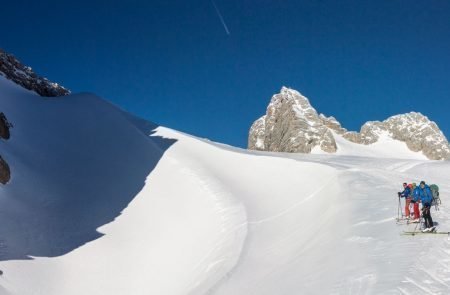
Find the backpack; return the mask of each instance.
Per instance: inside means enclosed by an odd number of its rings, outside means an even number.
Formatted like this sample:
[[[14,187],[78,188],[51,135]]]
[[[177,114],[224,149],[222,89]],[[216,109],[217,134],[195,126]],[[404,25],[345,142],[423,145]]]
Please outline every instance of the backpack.
[[[412,196],[414,191],[416,187],[416,183],[410,183],[412,184],[408,184],[409,189],[410,187],[411,192],[411,196]]]
[[[439,189],[438,185],[434,184],[432,184],[429,186],[432,193],[433,201],[433,205],[440,205],[441,203],[441,201],[439,195]]]

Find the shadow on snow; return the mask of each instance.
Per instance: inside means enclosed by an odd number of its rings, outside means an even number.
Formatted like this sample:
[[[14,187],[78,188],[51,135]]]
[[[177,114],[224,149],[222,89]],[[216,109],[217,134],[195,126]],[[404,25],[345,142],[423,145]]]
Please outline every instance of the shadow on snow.
[[[162,157],[164,153],[176,140],[153,135],[156,125],[134,117],[120,111],[96,97],[83,95],[72,95],[70,99],[41,101],[34,103],[33,110],[18,106],[9,110],[9,114],[16,122],[14,133],[8,143],[1,143],[11,166],[12,176],[11,182],[2,188],[0,196],[0,260],[29,259],[33,256],[40,257],[53,257],[63,255],[86,243],[95,240],[103,235],[96,230],[117,218],[144,186],[147,178]]]

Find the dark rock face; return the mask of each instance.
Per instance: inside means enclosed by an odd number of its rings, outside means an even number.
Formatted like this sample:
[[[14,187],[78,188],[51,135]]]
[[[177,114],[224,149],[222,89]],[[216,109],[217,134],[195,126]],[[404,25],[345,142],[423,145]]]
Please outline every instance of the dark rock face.
[[[10,138],[10,129],[12,126],[12,124],[8,122],[7,118],[6,117],[3,113],[0,113],[0,138],[6,139],[6,140]]]
[[[1,111],[0,116],[0,138],[7,140],[10,138],[10,129],[12,126],[12,124],[8,122],[8,121],[5,115]],[[10,180],[10,170],[9,166],[5,160],[0,156],[0,183],[5,184]]]
[[[69,90],[61,86],[56,83],[52,82],[45,78],[41,77],[34,73],[30,67],[25,66],[18,61],[13,55],[7,53],[0,48],[0,75],[4,76],[8,79],[25,88],[34,91],[44,97],[55,97],[62,96],[70,94]]]
[[[10,180],[10,170],[9,166],[5,160],[0,156],[0,183],[5,184]]]

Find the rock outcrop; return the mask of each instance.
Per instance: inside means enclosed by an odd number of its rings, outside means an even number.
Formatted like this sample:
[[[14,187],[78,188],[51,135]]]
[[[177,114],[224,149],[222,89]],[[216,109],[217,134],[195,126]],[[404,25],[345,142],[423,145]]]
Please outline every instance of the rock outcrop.
[[[0,183],[5,184],[9,182],[10,178],[10,170],[9,166],[5,160],[0,156]]]
[[[252,130],[249,135],[248,144],[248,148],[254,150],[265,150],[264,139],[265,141],[265,120],[266,116],[264,115],[253,123],[250,130]]]
[[[35,74],[31,68],[23,65],[12,55],[7,53],[0,48],[0,75],[27,89],[35,92],[41,96],[46,97],[56,97],[70,94],[69,90],[57,84]],[[6,140],[10,139],[10,129],[12,125],[7,119],[4,113],[0,112],[0,138]],[[4,184],[8,183],[11,177],[11,172],[8,164],[0,155],[0,183]]]
[[[335,152],[337,148],[335,140],[332,133],[326,124],[339,129],[340,125],[334,118],[328,118],[324,116],[320,116],[314,108],[310,104],[308,99],[295,90],[283,87],[279,93],[273,96],[267,110],[266,115],[254,122],[250,130],[248,145],[250,149],[283,152],[292,152],[309,153],[314,147],[319,146],[323,151],[330,152]]]
[[[360,133],[353,132],[344,134],[345,138],[353,142],[364,144],[370,144],[378,141],[380,136],[387,135],[394,139],[405,142],[410,150],[417,152],[421,151],[428,158],[434,160],[450,159],[450,146],[445,136],[435,122],[431,121],[425,116],[420,113],[414,112],[393,116],[382,122],[375,121],[365,123],[362,127]]]
[[[0,138],[2,138],[8,140],[10,137],[10,129],[13,125],[9,122],[3,112],[0,112]]]
[[[339,122],[333,117],[332,116],[328,117],[322,114],[320,114],[319,117],[324,125],[330,129],[334,131],[339,134],[342,134],[347,133],[347,129],[343,128]]]
[[[254,122],[250,129],[248,143],[248,149],[282,152],[289,152],[310,153],[313,148],[318,147],[325,152],[332,153],[337,152],[337,147],[333,132],[352,142],[367,145],[377,142],[382,136],[387,136],[393,139],[405,142],[409,149],[416,152],[421,152],[430,159],[437,160],[450,159],[450,147],[447,139],[435,122],[430,121],[426,116],[415,112],[393,116],[381,122],[377,121],[371,121],[364,124],[361,128],[360,132],[348,131],[333,117],[327,117],[317,112],[311,105],[308,99],[295,90],[283,87],[279,94],[273,95],[265,115]]]
[[[57,84],[35,74],[31,68],[23,65],[12,55],[7,53],[0,48],[0,75],[4,76],[8,79],[25,88],[34,91],[44,97],[55,97],[62,96],[70,94],[69,90]]]

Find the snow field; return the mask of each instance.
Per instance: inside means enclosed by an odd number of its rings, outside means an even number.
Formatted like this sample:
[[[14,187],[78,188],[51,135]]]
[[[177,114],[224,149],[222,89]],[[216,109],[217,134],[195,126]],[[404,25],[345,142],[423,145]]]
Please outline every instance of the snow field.
[[[339,150],[336,155],[302,155],[247,151],[203,140],[141,120],[90,94],[71,95],[60,99],[44,100],[0,77],[0,108],[14,124],[11,140],[0,142],[1,154],[11,166],[12,178],[9,184],[0,188],[0,267],[5,273],[0,279],[0,295],[131,294],[197,295],[202,294],[282,295],[303,294],[448,294],[450,287],[450,240],[444,235],[401,236],[402,230],[414,230],[415,225],[399,225],[395,223],[398,201],[397,195],[402,183],[423,180],[439,184],[443,203],[439,211],[431,212],[441,231],[450,231],[450,219],[446,205],[450,193],[449,162],[425,161],[423,155],[407,150],[403,143],[387,139],[370,146],[355,145],[336,136]]]

